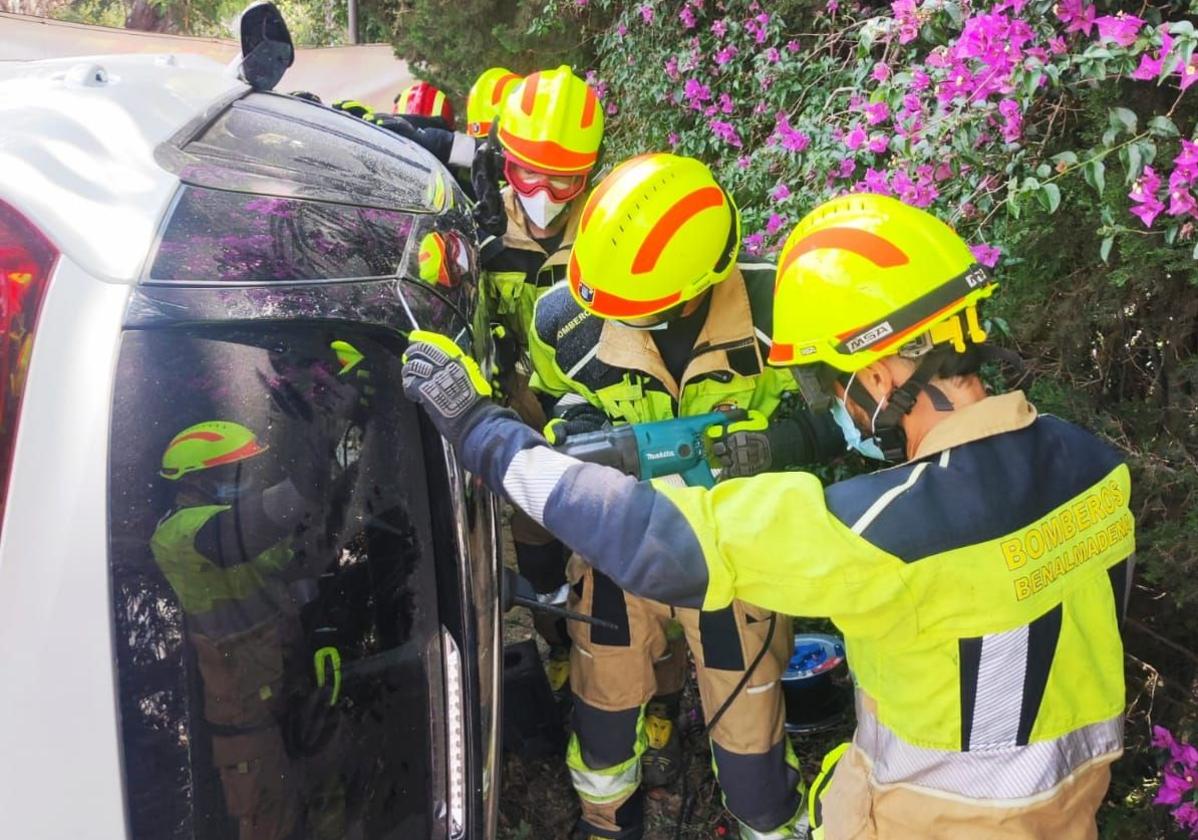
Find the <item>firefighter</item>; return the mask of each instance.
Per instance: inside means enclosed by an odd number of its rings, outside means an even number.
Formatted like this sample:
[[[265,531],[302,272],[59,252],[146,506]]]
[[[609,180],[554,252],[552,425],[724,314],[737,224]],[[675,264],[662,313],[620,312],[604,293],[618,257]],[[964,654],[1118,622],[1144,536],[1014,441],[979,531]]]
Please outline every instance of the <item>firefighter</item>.
[[[1070,840],[1096,839],[1095,815],[1109,784],[1111,763],[1121,754],[1124,697],[1121,625],[1135,550],[1129,469],[1119,454],[1082,428],[1038,412],[1021,391],[991,396],[978,375],[990,355],[977,310],[996,285],[956,232],[934,217],[891,198],[857,193],[820,205],[798,224],[780,255],[770,363],[792,368],[811,404],[827,403],[855,449],[895,466],[824,486],[803,472],[767,473],[716,485],[712,490],[638,482],[611,469],[570,459],[490,400],[476,365],[442,335],[414,334],[403,376],[406,394],[420,402],[471,472],[505,494],[625,590],[683,607],[720,610],[736,599],[791,614],[831,617],[844,635],[858,691],[855,739],[825,759],[825,772],[812,786],[811,828],[823,840],[973,837]],[[570,285],[585,302],[593,278],[576,272]]]

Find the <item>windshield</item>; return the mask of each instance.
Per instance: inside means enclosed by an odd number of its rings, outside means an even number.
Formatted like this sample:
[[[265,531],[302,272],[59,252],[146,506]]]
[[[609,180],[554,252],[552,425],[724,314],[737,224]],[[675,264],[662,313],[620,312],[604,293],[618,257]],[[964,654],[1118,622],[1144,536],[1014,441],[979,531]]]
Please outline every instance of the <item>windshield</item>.
[[[289,96],[253,92],[234,103],[196,135],[162,145],[157,152],[158,161],[188,184],[238,191],[428,213],[441,211],[446,200],[444,188],[437,189],[437,178],[443,170],[431,155],[416,145],[354,116]]]

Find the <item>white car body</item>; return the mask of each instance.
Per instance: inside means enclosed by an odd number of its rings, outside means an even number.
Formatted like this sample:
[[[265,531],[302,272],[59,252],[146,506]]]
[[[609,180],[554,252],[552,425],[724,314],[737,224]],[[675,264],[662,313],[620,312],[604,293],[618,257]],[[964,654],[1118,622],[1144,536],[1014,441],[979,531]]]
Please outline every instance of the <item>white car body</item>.
[[[126,315],[181,179],[156,160],[156,150],[190,124],[250,91],[245,84],[212,60],[184,55],[72,58],[0,66],[0,198],[44,234],[59,252],[38,319],[23,397],[0,536],[0,834],[24,840],[128,837],[124,762],[138,759],[123,755],[108,557],[110,454],[124,444],[109,438],[113,423],[114,379]],[[480,618],[481,645],[498,641],[498,622]],[[478,748],[488,763],[496,753],[493,731]],[[494,714],[497,702],[493,685],[483,689],[484,705]],[[484,604],[491,593],[475,593]],[[490,836],[488,828],[470,836]]]

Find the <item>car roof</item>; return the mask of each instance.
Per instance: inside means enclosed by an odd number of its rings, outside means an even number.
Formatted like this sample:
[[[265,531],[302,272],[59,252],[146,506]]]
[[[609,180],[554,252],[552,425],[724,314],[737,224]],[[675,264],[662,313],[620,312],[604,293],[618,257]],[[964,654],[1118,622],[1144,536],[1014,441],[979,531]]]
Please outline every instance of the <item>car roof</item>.
[[[249,91],[247,86],[213,60],[192,54],[77,57],[0,65],[0,198],[14,205],[54,242],[61,252],[95,276],[116,282],[136,281],[168,202],[176,191],[179,179],[155,162],[154,149],[196,119]]]

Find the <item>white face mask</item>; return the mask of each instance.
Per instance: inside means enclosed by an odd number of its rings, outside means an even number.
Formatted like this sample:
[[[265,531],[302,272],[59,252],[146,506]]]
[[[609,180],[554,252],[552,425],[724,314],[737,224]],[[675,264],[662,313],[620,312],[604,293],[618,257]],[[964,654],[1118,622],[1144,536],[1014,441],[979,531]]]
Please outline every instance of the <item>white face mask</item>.
[[[516,194],[529,220],[536,226],[540,228],[547,228],[563,211],[570,202],[561,203],[553,201],[546,190],[538,190],[532,197]]]

